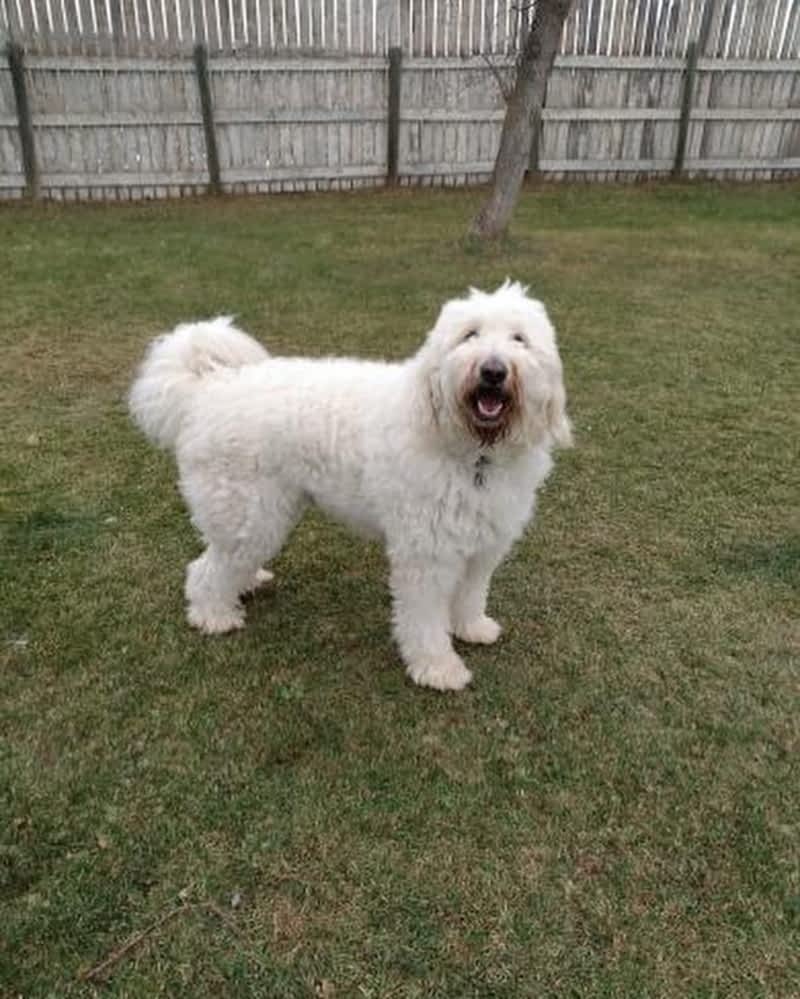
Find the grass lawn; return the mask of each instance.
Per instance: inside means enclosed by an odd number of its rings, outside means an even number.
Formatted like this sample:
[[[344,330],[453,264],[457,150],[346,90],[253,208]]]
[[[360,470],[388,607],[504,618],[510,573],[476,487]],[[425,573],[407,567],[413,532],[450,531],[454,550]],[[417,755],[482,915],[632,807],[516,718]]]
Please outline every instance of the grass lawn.
[[[488,253],[466,249],[460,240],[480,193],[409,192],[106,206],[0,207],[0,505],[0,994],[4,997],[443,997],[792,997],[800,988],[800,187],[639,187],[544,187],[524,195],[509,244]],[[314,515],[305,520],[275,564],[276,584],[252,602],[245,631],[213,640],[192,633],[182,615],[182,571],[199,549],[177,493],[171,460],[148,445],[127,419],[123,397],[148,338],[182,320],[230,311],[277,352],[402,357],[417,347],[442,301],[472,285],[491,288],[508,275],[522,279],[547,303],[559,332],[578,446],[560,454],[534,525],[496,577],[489,608],[507,628],[498,647],[467,650],[475,687],[459,696],[412,688],[392,647],[382,551]],[[109,959],[92,980],[80,976]]]

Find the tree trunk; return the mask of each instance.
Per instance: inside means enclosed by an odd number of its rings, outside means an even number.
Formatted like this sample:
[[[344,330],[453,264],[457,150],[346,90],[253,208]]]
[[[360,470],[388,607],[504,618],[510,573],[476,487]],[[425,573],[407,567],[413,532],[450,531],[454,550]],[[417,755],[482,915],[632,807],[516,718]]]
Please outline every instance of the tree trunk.
[[[515,83],[508,100],[488,199],[471,223],[470,235],[485,240],[496,239],[505,233],[515,207],[529,162],[533,137],[541,117],[547,82],[559,45],[564,22],[574,0],[537,0],[531,25],[517,60]]]

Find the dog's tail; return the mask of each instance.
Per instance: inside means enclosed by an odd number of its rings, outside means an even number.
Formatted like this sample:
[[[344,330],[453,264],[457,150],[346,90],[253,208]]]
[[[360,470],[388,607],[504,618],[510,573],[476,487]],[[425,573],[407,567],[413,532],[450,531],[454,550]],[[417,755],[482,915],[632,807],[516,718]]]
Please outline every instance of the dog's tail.
[[[172,332],[154,340],[150,346],[130,391],[128,401],[132,417],[148,438],[162,447],[173,448],[186,415],[203,380],[222,369],[231,369],[261,362],[270,355],[258,342],[232,325],[232,317],[220,317],[209,321],[180,325]]]

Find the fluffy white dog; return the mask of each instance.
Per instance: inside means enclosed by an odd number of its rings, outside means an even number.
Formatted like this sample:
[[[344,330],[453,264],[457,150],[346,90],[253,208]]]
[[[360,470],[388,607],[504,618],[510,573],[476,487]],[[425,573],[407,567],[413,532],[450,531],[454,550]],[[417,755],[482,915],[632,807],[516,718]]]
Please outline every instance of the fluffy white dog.
[[[448,302],[419,352],[402,363],[274,357],[225,318],[181,326],[152,343],[130,392],[131,415],[150,439],[176,452],[182,493],[207,547],[187,568],[185,589],[189,623],[207,633],[222,633],[244,625],[240,596],[271,576],[261,567],[276,555],[310,502],[360,531],[382,538],[388,552],[395,636],[409,675],[416,683],[443,690],[463,689],[472,678],[450,639],[487,644],[496,641],[502,629],[485,611],[491,575],[532,516],[536,491],[551,469],[551,449],[572,443],[555,332],[541,303],[528,297],[521,284],[507,282],[492,295],[472,290],[468,297]]]

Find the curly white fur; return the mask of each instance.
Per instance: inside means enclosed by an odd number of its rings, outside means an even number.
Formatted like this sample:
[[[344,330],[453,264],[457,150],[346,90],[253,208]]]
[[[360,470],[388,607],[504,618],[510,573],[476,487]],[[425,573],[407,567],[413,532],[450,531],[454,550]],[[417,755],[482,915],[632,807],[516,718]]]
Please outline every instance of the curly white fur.
[[[485,613],[491,575],[532,516],[536,490],[550,471],[552,446],[572,443],[556,336],[543,306],[516,283],[507,282],[491,295],[477,291],[445,305],[420,351],[402,363],[274,357],[225,318],[181,326],[152,344],[129,395],[134,420],[153,441],[176,452],[182,493],[207,547],[187,568],[186,587],[189,623],[208,633],[226,632],[245,623],[240,596],[270,576],[261,566],[275,556],[309,503],[385,543],[390,565],[394,633],[409,674],[416,683],[443,690],[464,688],[472,676],[452,646],[451,635],[468,642],[492,643],[500,636],[500,626]]]

